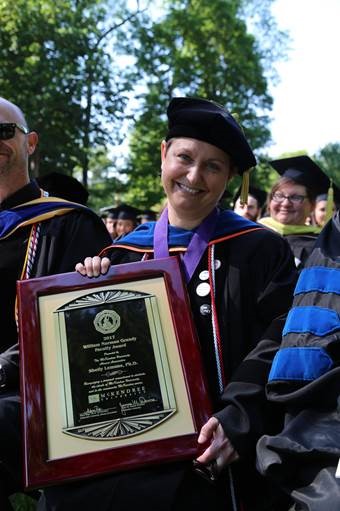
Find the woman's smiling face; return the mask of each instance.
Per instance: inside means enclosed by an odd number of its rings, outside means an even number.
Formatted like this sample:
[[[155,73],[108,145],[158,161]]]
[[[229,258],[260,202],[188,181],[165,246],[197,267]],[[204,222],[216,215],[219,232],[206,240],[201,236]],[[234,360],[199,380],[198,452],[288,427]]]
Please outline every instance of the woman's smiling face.
[[[197,139],[185,138],[175,138],[167,142],[162,142],[161,152],[162,162],[162,182],[168,201],[169,218],[171,223],[180,223],[183,228],[192,228],[198,225],[214,208],[222,197],[229,179],[233,176],[233,167],[227,154],[217,147]]]
[[[272,197],[269,203],[270,216],[275,220],[283,224],[290,225],[304,225],[308,216],[310,215],[313,205],[307,196],[306,187],[292,182],[287,182],[276,189],[276,193],[282,194],[285,198],[280,202],[276,202]],[[288,199],[288,197],[300,196],[305,198],[300,203],[296,203]]]

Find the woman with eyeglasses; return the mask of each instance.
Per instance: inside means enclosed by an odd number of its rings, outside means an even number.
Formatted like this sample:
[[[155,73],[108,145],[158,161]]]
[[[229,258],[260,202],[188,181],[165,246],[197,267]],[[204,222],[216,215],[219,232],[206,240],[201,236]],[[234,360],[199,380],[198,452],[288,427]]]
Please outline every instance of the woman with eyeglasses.
[[[315,243],[317,237],[321,229],[317,226],[306,225],[314,207],[316,195],[329,186],[329,180],[317,164],[306,155],[271,161],[271,165],[281,176],[278,182],[274,184],[269,195],[268,208],[269,216],[262,218],[259,222],[284,236],[288,242],[293,253],[297,268],[302,269]]]

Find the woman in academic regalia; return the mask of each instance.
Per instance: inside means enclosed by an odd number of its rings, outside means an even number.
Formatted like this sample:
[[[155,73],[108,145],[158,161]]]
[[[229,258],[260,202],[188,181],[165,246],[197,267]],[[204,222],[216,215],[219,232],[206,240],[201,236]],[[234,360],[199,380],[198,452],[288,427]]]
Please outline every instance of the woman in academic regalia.
[[[171,255],[180,256],[207,377],[214,413],[201,431],[198,439],[203,452],[198,458],[201,470],[195,470],[191,460],[148,466],[147,455],[142,469],[111,474],[98,479],[46,489],[38,506],[39,511],[72,511],[76,510],[118,511],[138,509],[174,511],[215,509],[264,511],[284,509],[284,502],[256,472],[254,461],[256,441],[264,431],[278,431],[280,415],[267,408],[262,384],[267,375],[257,374],[256,361],[238,373],[237,368],[250,350],[254,348],[273,319],[286,312],[291,302],[296,275],[293,258],[286,242],[282,237],[230,211],[222,211],[217,207],[229,181],[236,173],[245,176],[256,163],[254,155],[239,125],[225,108],[204,99],[174,98],[167,109],[169,127],[167,135],[161,146],[161,179],[167,198],[167,205],[158,221],[145,223],[116,242],[104,252],[105,257],[88,258],[76,266],[79,272],[90,277],[107,272],[108,266]],[[201,477],[203,471],[220,477],[214,484]]]
[[[313,211],[316,197],[320,192],[329,188],[330,180],[316,163],[307,156],[296,156],[272,161],[271,165],[281,176],[279,181],[275,183],[269,195],[268,208],[269,216],[261,219],[260,223],[272,229],[285,237],[289,244],[294,256],[297,268],[302,269],[315,243],[317,237],[322,228],[314,225],[307,225],[307,220]]]

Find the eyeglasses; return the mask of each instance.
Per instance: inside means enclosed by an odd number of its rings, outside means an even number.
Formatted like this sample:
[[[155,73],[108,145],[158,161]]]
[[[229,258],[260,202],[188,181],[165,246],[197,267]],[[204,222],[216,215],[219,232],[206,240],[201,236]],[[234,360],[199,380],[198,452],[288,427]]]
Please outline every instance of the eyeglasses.
[[[8,140],[14,137],[15,135],[15,128],[18,128],[22,133],[27,134],[29,133],[29,129],[23,125],[15,123],[0,123],[0,139],[3,140]]]
[[[301,204],[305,200],[306,196],[296,194],[292,195],[284,195],[283,193],[279,192],[275,192],[272,196],[272,200],[273,200],[278,203],[282,203],[286,198],[290,202],[294,204]]]

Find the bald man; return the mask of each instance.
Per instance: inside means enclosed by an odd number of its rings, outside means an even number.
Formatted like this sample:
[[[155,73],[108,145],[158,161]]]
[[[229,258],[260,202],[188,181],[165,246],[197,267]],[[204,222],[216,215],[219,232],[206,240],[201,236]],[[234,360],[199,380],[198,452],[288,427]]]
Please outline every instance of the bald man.
[[[24,114],[17,106],[0,96],[0,276],[1,280],[0,293],[1,327],[2,334],[0,339],[0,511],[12,510],[7,495],[21,489],[21,450],[18,335],[15,317],[16,280],[23,279],[73,271],[75,264],[89,254],[96,255],[102,247],[110,244],[111,240],[103,223],[96,214],[84,206],[69,202],[51,200],[29,176],[29,156],[33,154],[39,141],[37,133],[29,129]],[[45,213],[43,221],[39,216],[43,207]],[[36,240],[36,248],[32,250],[32,239]]]

